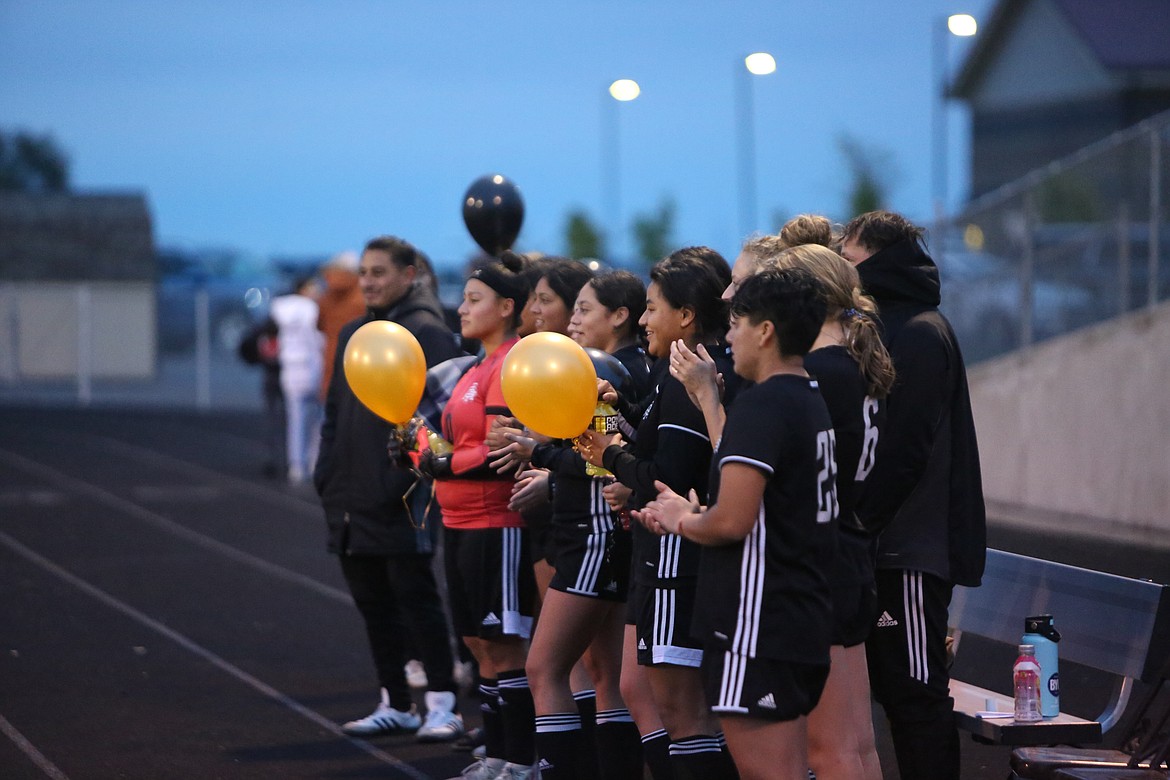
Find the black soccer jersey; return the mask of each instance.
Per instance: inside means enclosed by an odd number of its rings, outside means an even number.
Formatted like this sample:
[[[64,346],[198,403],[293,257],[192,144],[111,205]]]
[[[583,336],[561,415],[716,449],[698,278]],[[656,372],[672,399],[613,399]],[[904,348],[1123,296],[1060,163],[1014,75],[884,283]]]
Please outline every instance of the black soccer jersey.
[[[611,354],[620,361],[630,374],[631,380],[631,385],[629,394],[632,400],[639,401],[650,391],[650,373],[652,361],[642,347],[634,345],[621,348]]]
[[[831,585],[836,586],[873,583],[872,540],[855,519],[856,499],[873,465],[881,423],[884,417],[884,404],[867,395],[867,384],[858,364],[845,347],[837,345],[818,349],[808,354],[805,360],[805,369],[816,379],[827,406],[835,433],[838,501],[840,511],[836,537],[838,548],[830,578]]]
[[[641,507],[656,497],[655,480],[662,481],[684,497],[694,488],[700,497],[706,496],[712,449],[703,414],[690,399],[684,386],[663,367],[667,360],[660,360],[653,372],[657,385],[643,414],[633,452],[613,457],[608,451],[605,463],[621,482],[635,491],[630,503],[635,507]],[[672,535],[659,536],[632,522],[631,527],[634,534],[634,575],[637,581],[650,583],[697,575],[699,555],[697,545]],[[737,384],[726,347],[707,347],[725,379],[725,397],[729,400],[734,394]]]
[[[833,552],[833,524],[837,514],[834,439],[831,421],[815,380],[783,373],[741,392],[729,411],[724,431],[712,463],[712,504],[718,501],[719,471],[729,463],[743,463],[764,473],[767,481],[755,524],[744,541],[703,548],[694,630],[708,647],[745,656],[819,664],[828,662],[832,620],[827,571]]]

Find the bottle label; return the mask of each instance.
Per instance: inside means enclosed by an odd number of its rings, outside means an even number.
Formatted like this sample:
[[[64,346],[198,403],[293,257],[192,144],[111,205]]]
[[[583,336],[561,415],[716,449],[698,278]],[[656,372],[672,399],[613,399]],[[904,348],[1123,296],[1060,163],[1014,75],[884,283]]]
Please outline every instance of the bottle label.
[[[1048,692],[1055,697],[1059,697],[1059,673],[1051,675],[1048,679],[1047,684]]]
[[[605,435],[611,435],[619,432],[617,411],[610,405],[600,401],[596,407],[590,426],[592,430]],[[587,463],[586,472],[590,477],[612,477],[613,473],[602,467]]]
[[[616,412],[607,404],[601,404],[595,409],[595,413],[590,427],[595,431],[602,434],[611,435],[618,432],[618,420]]]

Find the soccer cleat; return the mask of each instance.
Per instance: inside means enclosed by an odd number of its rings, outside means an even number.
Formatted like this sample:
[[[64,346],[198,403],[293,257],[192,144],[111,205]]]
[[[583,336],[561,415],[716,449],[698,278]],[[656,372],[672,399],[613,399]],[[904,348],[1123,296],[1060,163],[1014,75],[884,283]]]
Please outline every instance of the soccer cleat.
[[[421,725],[421,720],[413,704],[409,711],[399,711],[390,706],[387,692],[382,688],[382,699],[372,714],[363,718],[347,722],[340,727],[344,734],[351,736],[364,737],[417,732]]]
[[[418,742],[443,742],[455,740],[465,732],[461,716],[453,711],[456,703],[455,695],[450,692],[431,692],[424,694],[427,711],[424,723],[417,733]]]
[[[428,685],[428,680],[425,668],[420,661],[412,659],[405,665],[404,670],[407,683],[411,688],[418,689],[425,689]]]
[[[459,775],[448,780],[495,780],[505,778],[504,773],[506,764],[503,759],[491,758],[483,758],[465,768]]]

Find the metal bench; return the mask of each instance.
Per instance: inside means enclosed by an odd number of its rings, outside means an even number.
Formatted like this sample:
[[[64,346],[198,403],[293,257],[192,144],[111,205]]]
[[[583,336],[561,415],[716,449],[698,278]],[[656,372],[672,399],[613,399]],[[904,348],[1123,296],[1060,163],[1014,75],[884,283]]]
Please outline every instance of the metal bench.
[[[1013,697],[956,679],[950,681],[957,724],[983,741],[1018,746],[1098,743],[1117,723],[1130,701],[1135,680],[1155,681],[1170,655],[1170,586],[1124,577],[997,550],[988,550],[987,566],[980,588],[956,588],[949,613],[957,653],[964,632],[1011,645],[1018,645],[1025,616],[1053,613],[1062,636],[1059,646],[1061,662],[1070,661],[1109,673],[1116,681],[1110,701],[1100,715],[1066,713],[1034,723],[1017,723],[1011,718],[981,716],[985,711],[1013,712]]]

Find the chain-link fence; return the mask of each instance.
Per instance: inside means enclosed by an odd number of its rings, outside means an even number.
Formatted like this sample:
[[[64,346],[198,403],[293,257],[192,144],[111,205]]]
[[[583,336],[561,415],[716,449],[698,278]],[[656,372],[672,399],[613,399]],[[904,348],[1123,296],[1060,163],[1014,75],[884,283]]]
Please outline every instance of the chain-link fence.
[[[1170,115],[1169,111],[1057,161],[976,200],[935,232],[931,250],[940,267],[943,281],[943,310],[953,322],[969,361],[985,359],[1165,300],[1170,292],[1170,242],[1163,191],[1170,178]]]

